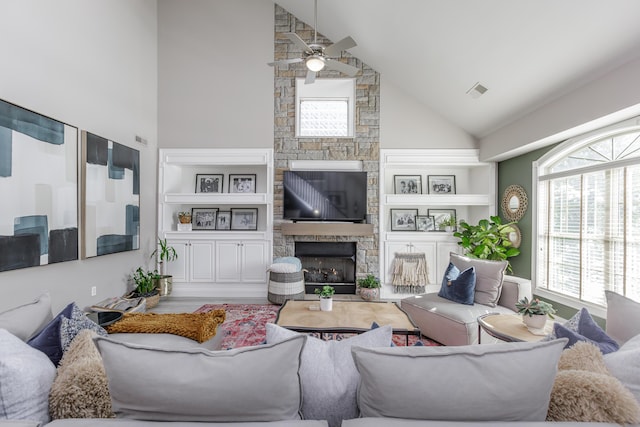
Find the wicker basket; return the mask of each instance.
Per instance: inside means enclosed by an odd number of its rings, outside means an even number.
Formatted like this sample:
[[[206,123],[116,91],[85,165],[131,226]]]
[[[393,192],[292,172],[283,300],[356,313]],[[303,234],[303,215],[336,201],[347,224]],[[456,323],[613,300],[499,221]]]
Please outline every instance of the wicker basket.
[[[268,292],[268,299],[271,303],[278,304],[282,304],[289,299],[303,299],[305,292],[305,285],[304,274],[302,271],[282,273],[271,271]]]
[[[158,294],[146,297],[145,296],[147,310],[153,308],[158,305],[158,304],[160,300],[160,296],[161,295]]]

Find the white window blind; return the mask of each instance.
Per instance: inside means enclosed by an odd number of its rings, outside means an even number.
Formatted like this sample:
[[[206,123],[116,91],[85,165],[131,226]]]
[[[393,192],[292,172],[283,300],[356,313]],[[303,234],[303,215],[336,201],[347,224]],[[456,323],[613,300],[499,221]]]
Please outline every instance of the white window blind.
[[[618,132],[614,134],[603,132],[601,136],[590,136],[588,140],[573,140],[559,148],[560,156],[551,156],[545,161],[541,161],[538,167],[537,220],[537,286],[569,298],[602,306],[606,305],[605,290],[611,290],[640,301],[640,131],[637,127]]]

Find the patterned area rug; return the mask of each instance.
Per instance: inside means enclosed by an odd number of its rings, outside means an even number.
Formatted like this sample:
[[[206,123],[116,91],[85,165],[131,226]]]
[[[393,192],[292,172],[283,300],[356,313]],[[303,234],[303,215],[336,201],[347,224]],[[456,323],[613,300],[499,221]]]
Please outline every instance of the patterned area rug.
[[[217,309],[224,309],[226,313],[226,319],[220,331],[225,334],[220,347],[226,349],[263,344],[266,338],[266,323],[274,323],[280,306],[271,304],[205,304],[194,312],[203,313]],[[324,334],[324,339],[342,340],[353,336],[353,334]],[[393,335],[393,343],[398,346],[404,346],[406,342],[404,335]],[[422,343],[426,346],[438,346],[438,343],[422,338]],[[409,345],[415,345],[418,340],[417,336],[409,336]],[[319,334],[309,334],[317,337]]]

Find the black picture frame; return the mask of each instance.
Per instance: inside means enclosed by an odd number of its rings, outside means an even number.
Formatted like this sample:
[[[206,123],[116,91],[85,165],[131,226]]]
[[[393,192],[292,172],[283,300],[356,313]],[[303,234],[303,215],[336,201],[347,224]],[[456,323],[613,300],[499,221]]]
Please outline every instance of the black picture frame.
[[[391,231],[416,231],[416,217],[418,214],[418,209],[390,209],[391,227]]]
[[[256,174],[229,174],[229,186],[228,193],[256,193],[257,178]]]
[[[257,230],[258,212],[258,208],[231,208],[231,230]]]
[[[394,194],[422,194],[422,179],[421,175],[394,175]]]
[[[428,175],[427,180],[428,190],[428,194],[456,194],[456,188],[455,175]]]
[[[216,221],[216,230],[230,230],[231,228],[231,212],[229,211],[218,211]]]
[[[433,216],[425,215],[416,215],[416,227],[417,231],[435,231],[435,220]]]
[[[218,208],[192,208],[192,230],[216,230],[216,225]]]
[[[224,176],[223,174],[196,174],[196,178],[195,193],[223,193]]]

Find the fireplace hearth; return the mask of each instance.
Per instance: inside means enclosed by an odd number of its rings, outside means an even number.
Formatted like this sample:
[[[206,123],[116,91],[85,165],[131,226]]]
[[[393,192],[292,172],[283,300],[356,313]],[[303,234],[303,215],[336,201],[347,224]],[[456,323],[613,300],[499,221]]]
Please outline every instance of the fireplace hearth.
[[[295,242],[295,256],[299,258],[305,271],[305,292],[312,295],[316,289],[329,284],[334,287],[337,294],[355,294],[356,286],[356,260],[357,242]]]

